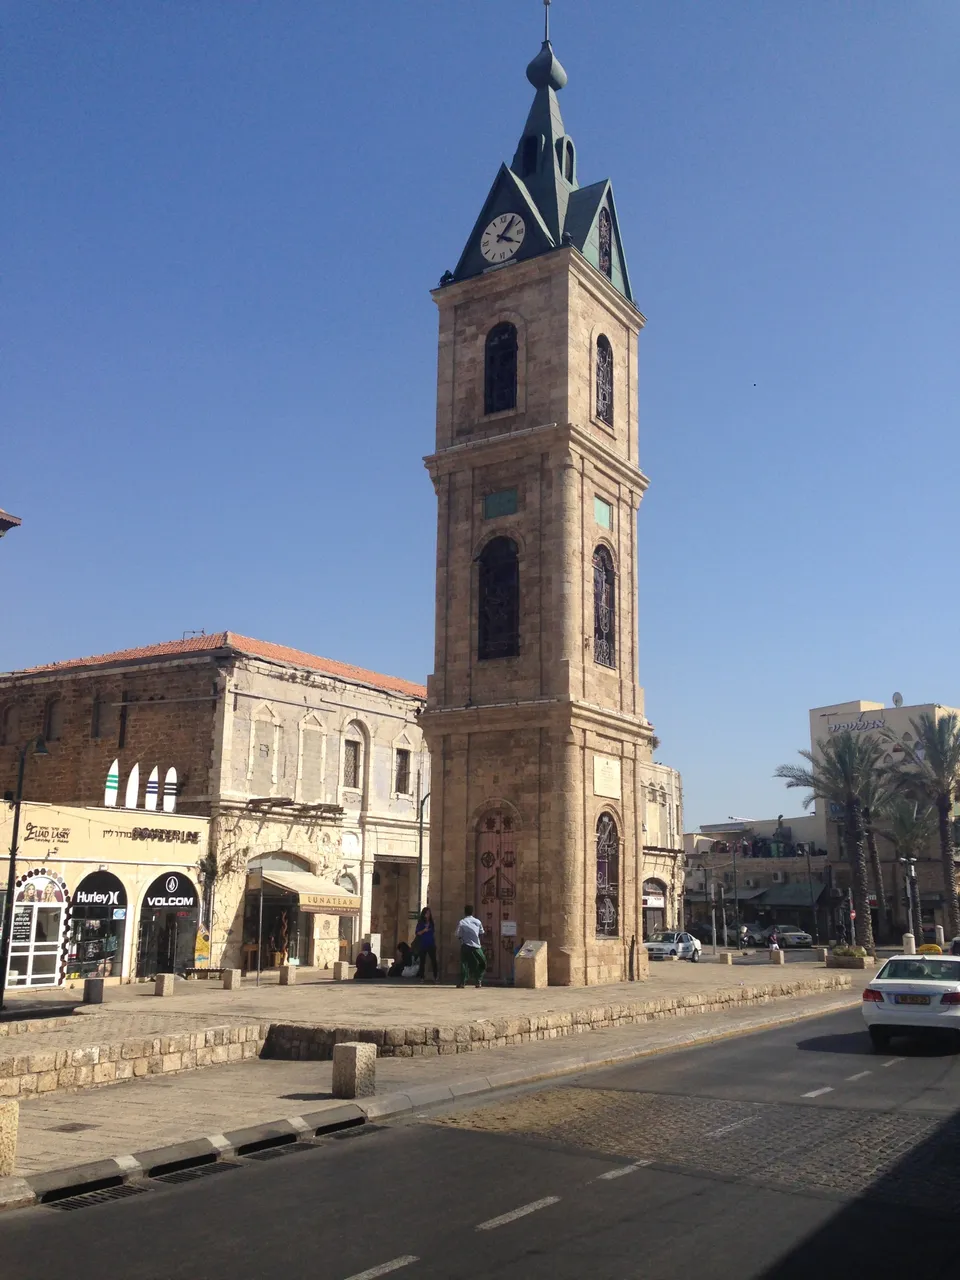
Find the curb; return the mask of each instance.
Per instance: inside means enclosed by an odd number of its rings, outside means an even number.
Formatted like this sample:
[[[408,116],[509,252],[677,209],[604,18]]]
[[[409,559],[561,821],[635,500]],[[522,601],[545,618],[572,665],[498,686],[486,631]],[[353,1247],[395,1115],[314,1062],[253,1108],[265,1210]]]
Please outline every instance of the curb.
[[[686,1048],[711,1044],[860,1006],[859,996],[837,1001],[826,1008],[788,1012],[756,1026],[695,1034],[691,1032],[659,1046],[623,1048],[615,1052],[583,1053],[541,1063],[539,1067],[507,1069],[454,1081],[451,1085],[423,1085],[294,1116],[158,1148],[20,1177],[0,1177],[0,1211],[22,1208],[183,1169],[238,1157],[271,1147],[320,1137],[380,1119],[398,1117],[423,1108],[482,1094],[617,1065]]]

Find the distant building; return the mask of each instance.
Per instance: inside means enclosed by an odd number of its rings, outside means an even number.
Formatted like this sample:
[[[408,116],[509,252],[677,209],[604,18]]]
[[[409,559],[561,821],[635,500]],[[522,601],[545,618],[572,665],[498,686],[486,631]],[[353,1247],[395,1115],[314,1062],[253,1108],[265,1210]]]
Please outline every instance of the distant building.
[[[20,526],[21,522],[20,518],[0,509],[0,537],[2,537],[12,528]]]

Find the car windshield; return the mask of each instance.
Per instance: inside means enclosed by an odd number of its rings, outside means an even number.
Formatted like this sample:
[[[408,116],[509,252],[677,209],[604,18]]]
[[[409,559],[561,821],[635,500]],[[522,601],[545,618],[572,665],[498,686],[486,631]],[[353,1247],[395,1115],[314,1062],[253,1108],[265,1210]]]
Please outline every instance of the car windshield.
[[[677,935],[672,932],[656,933],[651,940],[656,943],[671,943],[677,941]]]
[[[938,957],[925,957],[914,959],[896,959],[889,961],[877,975],[877,979],[920,981],[939,981],[956,982],[960,981],[960,964],[957,960],[942,959]]]

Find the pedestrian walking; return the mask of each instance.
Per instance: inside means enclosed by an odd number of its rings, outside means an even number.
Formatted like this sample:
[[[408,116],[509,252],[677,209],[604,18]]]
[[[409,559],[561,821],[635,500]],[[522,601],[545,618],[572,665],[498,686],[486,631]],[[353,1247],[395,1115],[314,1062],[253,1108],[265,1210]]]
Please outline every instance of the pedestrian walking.
[[[419,967],[417,976],[420,980],[424,980],[426,972],[426,963],[429,956],[432,966],[434,982],[438,977],[438,969],[435,939],[435,927],[431,909],[425,906],[420,913],[415,932],[414,948],[418,958]]]
[[[481,921],[474,916],[472,905],[467,904],[464,909],[464,916],[457,925],[456,936],[460,942],[461,960],[461,973],[457,988],[463,988],[468,980],[473,981],[476,987],[480,989],[486,966],[486,961],[480,940],[484,932]]]

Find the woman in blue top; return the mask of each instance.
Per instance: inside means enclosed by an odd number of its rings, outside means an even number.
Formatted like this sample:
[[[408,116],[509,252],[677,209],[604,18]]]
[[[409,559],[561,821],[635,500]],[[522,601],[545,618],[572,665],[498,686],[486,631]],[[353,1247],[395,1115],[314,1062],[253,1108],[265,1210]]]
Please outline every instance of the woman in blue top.
[[[438,979],[438,970],[435,940],[435,928],[432,913],[429,907],[424,907],[420,913],[415,932],[415,945],[417,949],[419,961],[419,969],[418,978],[422,980],[425,976],[427,956],[431,960],[434,981]]]

